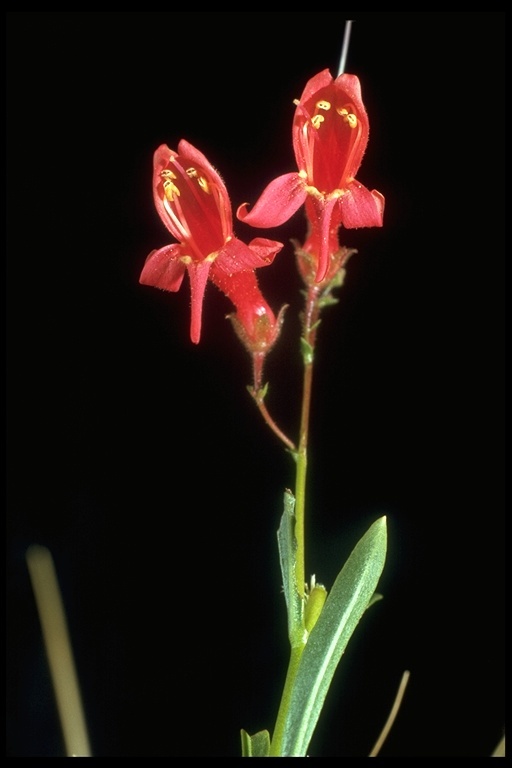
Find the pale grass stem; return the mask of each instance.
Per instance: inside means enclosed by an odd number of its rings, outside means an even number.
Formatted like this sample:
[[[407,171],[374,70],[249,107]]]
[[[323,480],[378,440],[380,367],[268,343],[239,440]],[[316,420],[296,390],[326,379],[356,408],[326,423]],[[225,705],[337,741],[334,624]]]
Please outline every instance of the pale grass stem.
[[[498,743],[496,747],[491,755],[491,757],[504,757],[506,756],[505,749],[505,735],[503,735],[503,736]]]
[[[373,757],[377,756],[385,741],[392,727],[398,713],[405,691],[411,673],[407,670],[403,674],[401,680],[393,705],[387,720],[382,730],[369,755],[369,757]]]
[[[39,545],[31,545],[26,552],[26,559],[41,625],[44,642],[66,750],[66,757],[90,757],[91,753],[79,686],[63,603],[52,556],[47,548]]]

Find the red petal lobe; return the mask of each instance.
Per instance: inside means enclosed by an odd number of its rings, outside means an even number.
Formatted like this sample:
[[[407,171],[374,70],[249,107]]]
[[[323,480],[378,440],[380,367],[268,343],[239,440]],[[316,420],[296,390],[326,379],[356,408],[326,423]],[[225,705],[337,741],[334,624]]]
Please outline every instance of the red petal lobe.
[[[252,226],[263,228],[279,226],[288,220],[306,200],[307,194],[304,181],[296,172],[283,175],[275,179],[266,187],[250,212],[246,211],[247,203],[242,204],[237,211],[237,218],[242,221]]]

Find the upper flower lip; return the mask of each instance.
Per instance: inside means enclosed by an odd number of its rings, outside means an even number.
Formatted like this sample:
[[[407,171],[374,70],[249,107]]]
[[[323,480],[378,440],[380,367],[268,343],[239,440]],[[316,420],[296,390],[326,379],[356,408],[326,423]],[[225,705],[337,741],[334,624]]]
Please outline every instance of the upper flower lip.
[[[237,209],[237,218],[253,226],[267,228],[282,225],[310,198],[315,202],[311,209],[314,219],[311,223],[321,233],[318,260],[317,283],[324,279],[329,265],[329,232],[342,225],[347,228],[383,226],[384,196],[375,190],[370,191],[355,178],[367,146],[369,134],[369,122],[362,98],[359,79],[355,75],[342,74],[334,80],[327,68],[309,80],[296,107],[292,129],[293,145],[298,171],[280,176],[269,183],[251,210],[247,211],[247,202]]]
[[[354,178],[359,168],[368,143],[369,131],[369,119],[362,99],[360,82],[356,75],[343,74],[334,79],[326,68],[308,82],[296,107],[292,131],[294,151],[298,167],[307,174],[308,183],[315,187],[321,194],[329,194],[339,189],[343,190]]]
[[[178,145],[178,153],[163,144],[154,152],[153,173],[153,190],[155,206],[165,226],[177,240],[188,245],[193,259],[201,259],[221,248],[232,234],[232,214],[230,200],[222,178],[204,155],[186,140],[181,140]]]

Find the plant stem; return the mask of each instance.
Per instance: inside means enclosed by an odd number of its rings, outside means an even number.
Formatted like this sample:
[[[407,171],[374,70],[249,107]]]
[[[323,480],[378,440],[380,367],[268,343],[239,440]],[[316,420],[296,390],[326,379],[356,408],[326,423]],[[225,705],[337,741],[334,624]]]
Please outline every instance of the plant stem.
[[[303,649],[305,646],[305,641],[300,645],[292,648],[285,682],[275,726],[271,742],[269,756],[273,757],[282,756],[282,743],[285,731],[286,716],[290,705],[293,685],[297,672]]]
[[[410,674],[410,670],[405,670],[402,676],[401,680],[391,711],[381,732],[368,757],[374,757],[378,755],[391,729],[400,708],[407,684],[409,680]]]
[[[296,448],[294,444],[277,425],[271,416],[264,402],[264,395],[261,389],[256,389],[256,387],[250,387],[249,391],[266,423],[277,436],[292,453],[296,453]]]
[[[304,312],[302,316],[303,330],[302,344],[304,365],[301,416],[298,447],[296,454],[295,509],[295,528],[296,550],[295,577],[296,590],[301,600],[303,608],[307,597],[305,558],[305,511],[307,468],[307,455],[313,374],[314,350],[320,310],[319,299],[320,292],[318,286],[312,286],[307,292]],[[287,714],[290,704],[290,698],[302,653],[307,640],[307,635],[303,620],[299,636],[293,638],[289,663],[282,696],[271,743],[270,756],[282,756],[282,744]]]
[[[26,559],[41,625],[46,652],[60,720],[67,757],[91,757],[91,752],[80,690],[63,601],[52,556],[48,548],[38,545],[31,545],[26,552]]]
[[[313,374],[314,352],[320,310],[318,303],[319,291],[318,287],[314,286],[307,291],[305,310],[303,316],[303,357],[304,363],[301,416],[299,439],[297,454],[295,497],[295,533],[297,545],[296,560],[296,584],[298,593],[303,600],[305,596],[305,509],[307,466],[307,457]]]

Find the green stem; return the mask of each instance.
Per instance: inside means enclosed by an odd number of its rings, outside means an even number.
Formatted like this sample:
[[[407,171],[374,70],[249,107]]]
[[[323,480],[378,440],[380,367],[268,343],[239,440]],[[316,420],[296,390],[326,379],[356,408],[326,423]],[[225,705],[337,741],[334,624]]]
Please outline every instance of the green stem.
[[[299,646],[292,647],[290,657],[287,673],[282,695],[278,714],[271,742],[269,756],[271,757],[282,756],[282,744],[287,713],[291,702],[291,696],[295,679],[305,642]]]
[[[296,550],[295,578],[296,588],[303,607],[306,601],[305,534],[305,514],[307,463],[307,454],[309,431],[310,409],[312,390],[314,351],[320,309],[319,304],[319,288],[315,286],[309,288],[306,299],[305,310],[302,318],[303,324],[303,358],[304,362],[301,419],[298,448],[296,454],[295,511],[295,528]],[[299,635],[291,640],[291,653],[285,682],[270,748],[270,756],[282,756],[282,744],[287,714],[290,704],[291,696],[302,653],[307,640],[307,635],[303,619]]]
[[[295,513],[296,520],[295,533],[297,547],[296,556],[296,587],[301,599],[305,600],[305,511],[308,443],[313,374],[314,353],[320,308],[318,303],[319,291],[318,287],[314,286],[308,290],[303,318],[303,354],[304,366],[300,433],[296,464]]]

